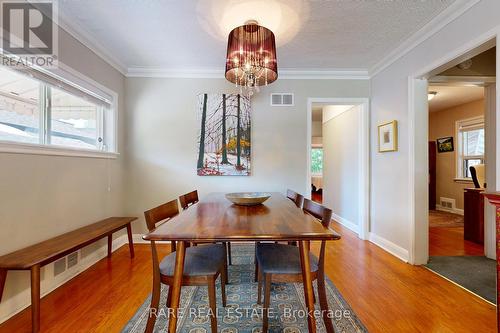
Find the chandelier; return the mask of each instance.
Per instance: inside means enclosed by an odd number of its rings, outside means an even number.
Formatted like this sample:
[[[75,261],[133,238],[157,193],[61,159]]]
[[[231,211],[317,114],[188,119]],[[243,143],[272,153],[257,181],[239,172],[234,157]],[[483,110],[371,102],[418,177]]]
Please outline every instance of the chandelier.
[[[275,81],[278,77],[276,53],[275,37],[272,31],[264,27],[258,25],[257,21],[252,20],[232,30],[229,35],[228,40],[225,77],[229,81],[242,89],[247,91],[248,95],[252,95],[254,90],[258,90],[259,86],[267,85]]]

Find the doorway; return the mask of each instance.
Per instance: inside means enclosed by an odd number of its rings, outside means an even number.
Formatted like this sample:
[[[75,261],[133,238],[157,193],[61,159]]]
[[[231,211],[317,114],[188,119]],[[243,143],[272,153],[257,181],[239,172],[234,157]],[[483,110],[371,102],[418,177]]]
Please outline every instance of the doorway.
[[[427,268],[456,283],[486,300],[494,303],[496,295],[495,283],[496,261],[487,258],[494,258],[494,216],[490,214],[481,194],[489,184],[494,189],[496,185],[496,146],[492,144],[497,136],[493,119],[497,113],[496,104],[496,53],[495,40],[490,40],[453,58],[449,61],[430,69],[424,74],[410,80],[410,113],[413,117],[414,170],[423,170],[422,166],[426,165],[427,175],[415,172],[414,185],[416,194],[413,199],[414,219],[411,261],[417,264],[426,264]],[[426,150],[416,148],[425,143]]]
[[[306,157],[307,161],[306,178],[306,196],[322,203],[333,210],[333,219],[339,223],[355,232],[361,239],[368,239],[369,235],[368,209],[369,193],[368,189],[369,183],[368,173],[369,169],[369,129],[368,125],[369,115],[369,104],[368,99],[360,98],[309,98],[307,113],[307,138]]]

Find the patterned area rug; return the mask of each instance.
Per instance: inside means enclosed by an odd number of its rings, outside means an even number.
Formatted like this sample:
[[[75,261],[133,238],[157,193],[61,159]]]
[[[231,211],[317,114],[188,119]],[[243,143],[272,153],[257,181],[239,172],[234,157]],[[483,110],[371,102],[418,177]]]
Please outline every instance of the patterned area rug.
[[[447,212],[435,210],[429,210],[429,227],[464,227],[464,216]]]
[[[226,285],[227,307],[222,306],[219,280],[217,283],[217,308],[218,332],[227,333],[256,333],[261,332],[262,324],[262,307],[256,304],[257,296],[257,285],[254,281],[254,247],[250,245],[232,245],[232,259],[233,265],[229,266],[229,285]],[[269,324],[269,332],[299,333],[308,331],[303,288],[301,284],[272,284]],[[208,302],[207,287],[182,287],[181,299],[182,317],[179,318],[177,332],[188,333],[201,333],[210,332],[210,318],[208,314]],[[368,332],[364,326],[331,281],[327,278],[327,293],[330,313],[336,332],[354,333],[361,332]],[[150,297],[148,298],[121,332],[132,333],[144,332],[149,313]],[[166,302],[168,287],[162,285],[162,291],[156,324],[154,332],[167,332],[167,311],[164,306]],[[322,319],[317,316],[318,332],[326,332]],[[316,282],[314,286],[317,300],[317,289]],[[317,301],[316,310],[320,309]]]

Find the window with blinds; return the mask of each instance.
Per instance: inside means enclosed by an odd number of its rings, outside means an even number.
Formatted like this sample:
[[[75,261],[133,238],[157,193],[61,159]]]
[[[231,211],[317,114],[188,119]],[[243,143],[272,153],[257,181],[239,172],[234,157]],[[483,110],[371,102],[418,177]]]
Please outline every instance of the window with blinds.
[[[114,132],[114,127],[107,123],[112,122],[112,96],[96,88],[88,88],[79,86],[43,70],[28,67],[20,68],[15,68],[0,66],[0,141],[28,144],[48,145],[78,149],[114,152]]]
[[[457,178],[471,178],[470,167],[479,164],[484,164],[485,144],[484,117],[479,117],[460,121],[457,122],[458,150],[457,151]]]

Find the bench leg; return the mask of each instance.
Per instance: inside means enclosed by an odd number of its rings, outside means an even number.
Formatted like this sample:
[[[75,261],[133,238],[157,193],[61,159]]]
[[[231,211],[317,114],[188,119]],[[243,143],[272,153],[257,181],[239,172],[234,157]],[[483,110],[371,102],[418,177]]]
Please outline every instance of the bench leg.
[[[111,258],[112,254],[112,240],[113,242],[112,234],[108,235],[108,253],[107,257],[110,258]]]
[[[6,269],[0,269],[0,301],[1,301],[5,284],[6,283],[7,271]]]
[[[40,328],[40,265],[36,265],[31,268],[31,302],[32,324],[32,332],[39,332]]]
[[[132,236],[131,223],[127,224],[127,229],[128,239],[130,254],[131,258],[133,258],[135,257],[133,241]]]

